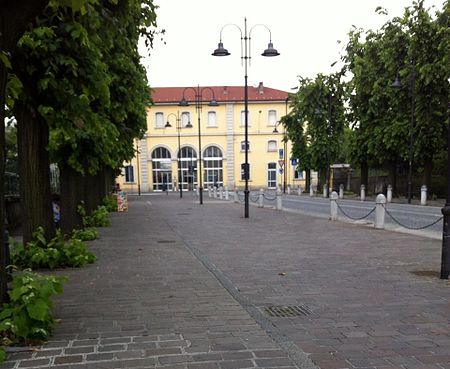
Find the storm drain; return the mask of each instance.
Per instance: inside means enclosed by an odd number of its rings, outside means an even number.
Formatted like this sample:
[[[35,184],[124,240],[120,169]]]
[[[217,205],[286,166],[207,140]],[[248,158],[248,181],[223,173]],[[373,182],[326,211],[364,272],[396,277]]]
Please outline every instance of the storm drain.
[[[281,305],[277,306],[267,306],[262,308],[267,315],[271,317],[290,317],[307,316],[312,313],[309,307],[305,305],[298,305],[290,306]]]
[[[167,244],[168,243],[176,243],[176,240],[158,240],[157,243]]]

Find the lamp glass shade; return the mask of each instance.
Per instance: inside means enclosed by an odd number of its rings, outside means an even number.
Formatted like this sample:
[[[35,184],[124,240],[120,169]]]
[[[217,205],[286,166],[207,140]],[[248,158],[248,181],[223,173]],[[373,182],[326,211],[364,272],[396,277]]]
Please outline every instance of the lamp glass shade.
[[[181,98],[183,99],[179,102],[179,106],[189,106],[189,105],[185,98]]]
[[[401,88],[402,86],[401,82],[400,81],[399,76],[397,75],[394,81],[391,85],[391,87],[396,88]]]
[[[277,50],[273,48],[273,43],[270,42],[268,45],[268,48],[260,55],[267,57],[271,57],[280,55],[280,54]]]
[[[212,100],[208,103],[208,106],[219,106],[218,102],[214,99]]]
[[[190,121],[186,124],[185,128],[192,128],[192,123],[191,125]]]
[[[168,120],[165,125],[165,128],[170,128],[171,126],[170,122]]]

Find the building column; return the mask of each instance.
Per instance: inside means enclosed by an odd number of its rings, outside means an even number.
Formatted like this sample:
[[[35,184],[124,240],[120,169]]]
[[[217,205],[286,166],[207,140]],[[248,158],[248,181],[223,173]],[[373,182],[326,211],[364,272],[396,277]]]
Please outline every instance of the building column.
[[[148,160],[147,143],[147,139],[144,137],[143,139],[139,141],[139,158],[140,172],[141,182],[140,186],[142,192],[148,192],[149,190],[148,175]]]
[[[234,131],[233,108],[233,104],[229,103],[226,106],[226,143],[227,143],[225,156],[227,163],[226,169],[227,168],[226,176],[227,180],[227,186],[230,188],[235,188],[235,173],[234,166],[235,168],[234,141]]]

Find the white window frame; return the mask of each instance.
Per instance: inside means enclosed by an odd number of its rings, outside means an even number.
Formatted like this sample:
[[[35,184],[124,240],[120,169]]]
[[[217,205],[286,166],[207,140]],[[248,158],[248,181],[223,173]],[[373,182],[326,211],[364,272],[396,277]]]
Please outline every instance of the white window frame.
[[[183,112],[182,112],[180,117],[181,121],[181,127],[186,127],[191,121],[190,116],[190,112],[185,111]]]
[[[269,189],[273,189],[277,187],[277,163],[275,162],[269,162],[267,166],[267,186]],[[269,177],[271,176],[269,175],[274,174],[274,178]],[[275,184],[272,186],[270,186],[270,184]],[[273,168],[270,168],[270,166],[273,166]]]
[[[267,151],[270,152],[277,152],[278,145],[277,140],[269,140],[267,146]]]
[[[155,112],[155,122],[154,127],[160,129],[165,127],[164,117],[164,113],[162,112]]]
[[[241,126],[244,127],[245,125],[245,110],[241,110]],[[250,116],[250,111],[246,112],[248,113],[248,127],[252,126],[251,125]]]
[[[241,152],[245,152],[245,145],[246,141],[244,140],[240,142],[240,150]],[[252,151],[251,150],[250,142],[248,140],[247,143],[248,151]]]
[[[277,111],[274,109],[270,109],[272,110],[268,110],[268,126],[276,126],[277,122]]]
[[[207,123],[208,127],[217,127],[217,115],[216,111],[208,111],[207,119]]]
[[[127,183],[135,183],[134,174],[134,166],[130,164],[124,167],[124,178],[125,176],[124,182]]]

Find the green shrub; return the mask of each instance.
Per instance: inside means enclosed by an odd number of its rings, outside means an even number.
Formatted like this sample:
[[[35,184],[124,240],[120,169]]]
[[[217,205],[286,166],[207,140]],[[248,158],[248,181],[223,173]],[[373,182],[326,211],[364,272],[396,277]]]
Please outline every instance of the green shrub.
[[[33,241],[29,242],[26,246],[18,242],[14,242],[11,254],[12,261],[15,266],[22,269],[27,268],[35,269],[36,268],[46,268],[53,269],[59,267],[79,267],[89,263],[93,263],[96,259],[95,255],[87,251],[85,242],[78,238],[72,238],[67,240],[62,233],[58,230],[56,237],[48,242],[46,241],[42,227],[39,227],[37,231],[33,233]]]
[[[83,205],[78,205],[78,211],[82,219],[84,228],[97,227],[106,227],[110,225],[108,217],[108,209],[104,206],[100,206],[89,215],[86,214],[86,211]]]
[[[105,197],[103,201],[103,205],[105,206],[108,212],[117,212],[118,208],[117,201],[117,197],[115,196],[109,195]]]
[[[3,309],[0,313],[0,335],[2,339],[2,345],[13,343],[26,343],[32,340],[47,340],[56,322],[52,315],[52,304],[51,295],[62,293],[62,286],[66,279],[65,277],[45,276],[37,274],[28,270],[13,276],[12,287],[9,292],[10,302],[3,305]]]
[[[85,228],[87,229],[78,230],[74,230],[72,236],[72,238],[74,238],[78,239],[82,241],[89,241],[94,240],[98,237],[98,233],[96,229],[92,228]]]

